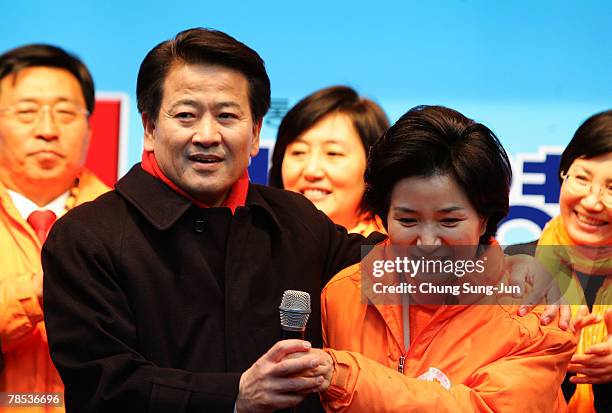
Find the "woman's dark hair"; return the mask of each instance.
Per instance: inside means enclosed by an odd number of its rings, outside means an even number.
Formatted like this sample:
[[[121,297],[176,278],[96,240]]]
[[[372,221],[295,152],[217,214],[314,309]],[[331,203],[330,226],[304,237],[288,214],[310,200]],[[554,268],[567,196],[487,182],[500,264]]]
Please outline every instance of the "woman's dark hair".
[[[437,175],[450,175],[462,189],[479,215],[487,219],[487,227],[480,239],[480,244],[489,244],[491,239],[495,234],[500,221],[509,211],[509,192],[512,172],[508,156],[496,136],[489,128],[466,117],[454,110],[440,106],[418,106],[408,111],[372,146],[365,175],[366,189],[364,200],[367,207],[382,219],[386,227],[392,189],[399,180],[408,177],[429,177]]]
[[[10,50],[0,56],[0,79],[30,67],[52,67],[66,70],[72,74],[79,82],[86,106],[87,111],[92,115],[95,104],[95,95],[93,78],[84,63],[77,57],[56,46],[44,44],[30,44]]]
[[[270,83],[263,60],[254,50],[230,36],[220,31],[201,28],[194,28],[180,32],[172,39],[163,42],[154,47],[145,57],[140,67],[137,80],[137,104],[139,112],[149,114],[153,120],[158,116],[163,94],[163,82],[174,64],[210,64],[224,66],[238,71],[246,77],[249,85],[249,101],[253,120],[258,121],[263,118],[270,106]]]
[[[561,179],[561,175],[567,172],[574,161],[578,158],[591,158],[608,153],[612,152],[612,110],[608,110],[594,115],[589,118],[578,128],[570,142],[561,155],[559,170],[559,179]]]
[[[335,113],[342,113],[349,117],[363,144],[366,157],[371,146],[385,131],[389,126],[389,122],[383,110],[373,101],[359,96],[356,91],[349,87],[343,86],[332,86],[315,92],[299,101],[284,117],[279,127],[272,157],[271,168],[269,174],[269,185],[278,188],[283,188],[282,173],[282,166],[287,146],[297,139],[300,135],[312,127],[326,116]]]

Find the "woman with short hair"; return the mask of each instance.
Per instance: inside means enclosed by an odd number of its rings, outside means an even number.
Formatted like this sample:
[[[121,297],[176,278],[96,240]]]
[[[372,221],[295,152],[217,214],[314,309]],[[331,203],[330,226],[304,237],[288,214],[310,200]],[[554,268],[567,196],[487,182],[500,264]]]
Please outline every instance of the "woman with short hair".
[[[574,321],[580,326],[591,324],[580,331],[577,351],[570,363],[569,371],[577,375],[565,379],[562,390],[569,401],[569,411],[575,413],[612,412],[612,109],[592,116],[581,125],[562,154],[559,168],[560,178],[562,183],[559,202],[560,214],[548,223],[541,234],[536,251],[536,256],[541,259],[561,285],[567,301],[571,304],[586,304],[581,307],[573,306]]]
[[[382,225],[363,207],[362,200],[365,187],[363,179],[368,151],[372,145],[388,129],[389,123],[384,111],[373,101],[359,96],[354,89],[344,86],[332,86],[315,92],[301,100],[286,114],[279,127],[270,170],[270,185],[301,193],[328,216],[334,223],[344,226],[348,231],[368,236],[372,231],[382,231]]]
[[[507,214],[511,169],[506,152],[491,130],[451,109],[438,106],[421,106],[410,110],[396,122],[372,148],[365,177],[366,186],[365,201],[372,212],[383,220],[390,240],[378,245],[362,262],[340,272],[327,285],[321,295],[324,340],[333,368],[330,385],[321,397],[327,411],[386,412],[456,412],[460,411],[513,412],[562,412],[567,408],[559,387],[575,345],[572,334],[560,329],[556,323],[541,326],[538,318],[541,308],[521,318],[516,315],[517,307],[503,302],[508,298],[500,294],[491,296],[442,294],[432,301],[419,288],[428,280],[436,287],[453,287],[479,277],[474,271],[462,278],[457,271],[441,282],[418,273],[415,280],[400,272],[390,273],[391,278],[412,283],[420,278],[417,292],[393,297],[377,296],[370,287],[379,280],[368,265],[381,258],[393,257],[396,250],[419,251],[429,257],[456,256],[459,252],[475,262],[490,259],[482,286],[503,284],[507,273],[500,249],[493,237],[500,221]],[[418,256],[408,255],[414,262]]]

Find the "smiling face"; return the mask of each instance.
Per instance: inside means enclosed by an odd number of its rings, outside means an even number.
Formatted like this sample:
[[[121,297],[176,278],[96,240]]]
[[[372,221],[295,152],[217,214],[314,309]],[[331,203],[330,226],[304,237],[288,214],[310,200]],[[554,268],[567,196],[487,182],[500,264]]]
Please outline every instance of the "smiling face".
[[[145,129],[145,150],[154,152],[160,169],[173,183],[198,200],[212,206],[221,205],[232,186],[247,169],[250,157],[258,153],[261,122],[254,122],[249,103],[249,88],[247,78],[238,71],[218,65],[196,64],[180,64],[171,68],[163,84],[163,93],[158,119],[150,119],[147,113],[143,113],[143,122]]]
[[[301,193],[310,200],[334,222],[350,229],[358,223],[360,207],[365,188],[363,177],[366,165],[366,155],[362,142],[349,116],[341,113],[334,113],[326,116],[302,134],[297,139],[287,146],[282,165],[282,180],[285,189]]]
[[[457,184],[454,179],[447,175],[437,175],[429,177],[407,177],[400,180],[393,187],[388,217],[388,233],[391,243],[399,245],[413,245],[424,247],[452,246],[456,245],[475,246],[479,244],[479,238],[486,230],[486,219],[480,217],[461,188]]]
[[[568,173],[576,179],[592,183],[591,193],[579,194],[572,190],[566,182],[562,184],[559,203],[562,220],[569,236],[576,244],[591,246],[612,245],[612,207],[604,205],[597,193],[600,189],[607,190],[612,186],[612,153],[603,155],[588,159],[578,158],[570,166]]]
[[[0,179],[8,188],[21,193],[39,205],[46,204],[70,188],[81,169],[85,158],[90,133],[90,129],[85,111],[85,102],[80,84],[74,75],[63,69],[47,67],[30,67],[3,78],[0,82]],[[66,110],[78,110],[78,115],[68,123],[63,117]]]

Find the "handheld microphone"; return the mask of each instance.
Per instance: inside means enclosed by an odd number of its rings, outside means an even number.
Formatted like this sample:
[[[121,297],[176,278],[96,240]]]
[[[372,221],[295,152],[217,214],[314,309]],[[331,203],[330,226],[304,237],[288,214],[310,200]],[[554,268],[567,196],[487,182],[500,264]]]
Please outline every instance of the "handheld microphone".
[[[292,290],[286,290],[283,294],[282,300],[279,307],[281,330],[281,340],[290,339],[304,339],[306,325],[308,321],[311,310],[310,296],[307,292]]]
[[[303,340],[305,336],[305,330],[311,311],[310,295],[306,292],[294,290],[286,290],[283,295],[279,308],[281,329],[281,340],[290,339],[299,339]],[[284,409],[278,413],[295,413],[297,408]]]

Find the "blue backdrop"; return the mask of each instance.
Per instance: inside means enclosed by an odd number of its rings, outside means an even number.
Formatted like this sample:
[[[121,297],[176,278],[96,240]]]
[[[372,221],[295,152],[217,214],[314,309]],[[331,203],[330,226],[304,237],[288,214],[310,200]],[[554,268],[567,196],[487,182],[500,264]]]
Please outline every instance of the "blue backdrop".
[[[416,104],[440,104],[452,107],[492,128],[513,158],[515,173],[512,195],[514,221],[502,227],[501,236],[507,243],[537,236],[539,222],[556,212],[556,157],[581,122],[591,114],[612,107],[612,4],[608,1],[464,1],[338,2],[311,0],[297,5],[292,2],[216,2],[187,0],[174,4],[168,1],[113,1],[41,1],[5,2],[0,30],[0,51],[31,42],[55,43],[79,55],[91,69],[99,92],[126,92],[130,97],[127,164],[138,162],[141,150],[142,130],[135,104],[135,82],[139,63],[150,48],[184,29],[199,26],[223,30],[257,50],[267,63],[275,106],[264,126],[263,138],[268,147],[273,144],[280,115],[297,100],[318,88],[344,83],[379,102],[393,121]],[[265,176],[265,155],[254,166],[254,175]]]

